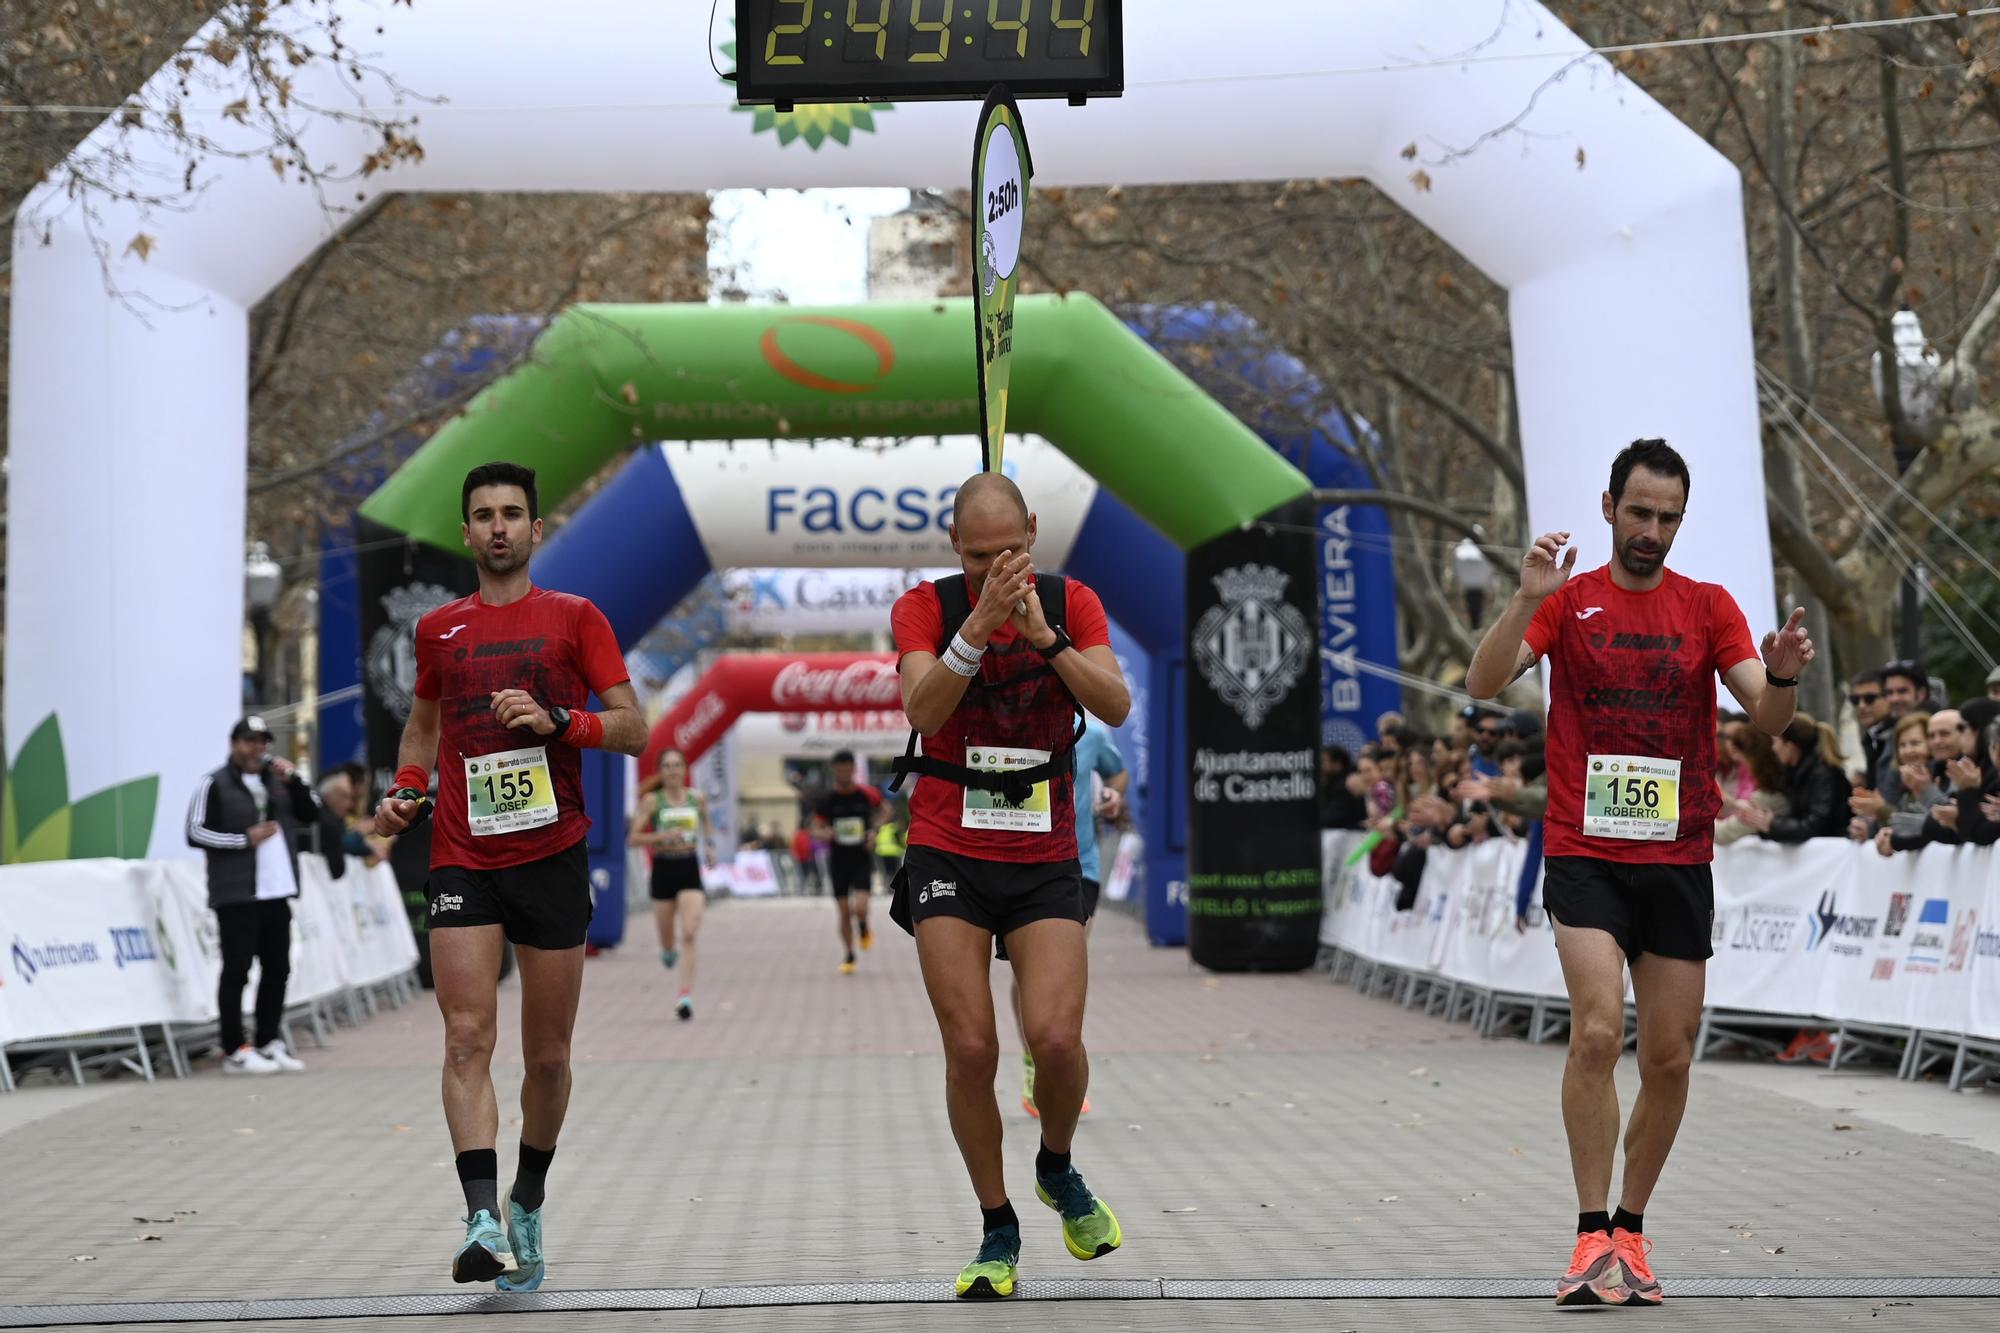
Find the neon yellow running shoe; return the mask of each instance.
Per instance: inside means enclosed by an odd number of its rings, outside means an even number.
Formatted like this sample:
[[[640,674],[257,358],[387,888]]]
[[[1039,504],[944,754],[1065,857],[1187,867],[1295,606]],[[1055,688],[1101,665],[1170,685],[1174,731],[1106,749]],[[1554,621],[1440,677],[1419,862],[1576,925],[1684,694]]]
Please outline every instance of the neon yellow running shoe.
[[[955,1286],[957,1297],[964,1299],[998,1299],[1011,1297],[1015,1289],[1020,1242],[1019,1228],[1008,1224],[986,1232],[976,1258],[958,1274]]]
[[[1076,1259],[1086,1261],[1108,1254],[1122,1245],[1122,1228],[1109,1206],[1092,1194],[1073,1166],[1056,1177],[1037,1178],[1037,1196],[1046,1205],[1061,1215],[1065,1245]]]
[[[1023,1081],[1021,1099],[1021,1104],[1025,1112],[1032,1117],[1039,1118],[1039,1112],[1035,1104],[1034,1091],[1035,1068],[1032,1055],[1024,1050],[1023,1055]]]

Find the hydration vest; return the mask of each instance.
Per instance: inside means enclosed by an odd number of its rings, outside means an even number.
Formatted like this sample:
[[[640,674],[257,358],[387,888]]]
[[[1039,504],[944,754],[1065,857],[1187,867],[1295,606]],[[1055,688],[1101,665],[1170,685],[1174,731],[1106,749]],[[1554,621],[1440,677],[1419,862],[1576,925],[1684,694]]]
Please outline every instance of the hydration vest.
[[[1036,783],[1050,781],[1051,808],[1067,812],[1073,805],[1074,746],[1085,730],[1083,713],[1065,682],[1023,635],[1002,646],[990,643],[962,699],[932,741],[944,740],[962,755],[967,743],[1046,750],[1051,758],[1041,764],[1004,771],[977,770],[918,751],[920,734],[912,728],[904,756],[892,760],[893,777],[887,789],[894,793],[910,773],[1002,795],[1017,804],[1027,801]],[[972,611],[962,573],[934,581],[943,617],[936,653],[941,657]],[[1065,629],[1067,579],[1059,575],[1038,575],[1034,586],[1049,627]]]

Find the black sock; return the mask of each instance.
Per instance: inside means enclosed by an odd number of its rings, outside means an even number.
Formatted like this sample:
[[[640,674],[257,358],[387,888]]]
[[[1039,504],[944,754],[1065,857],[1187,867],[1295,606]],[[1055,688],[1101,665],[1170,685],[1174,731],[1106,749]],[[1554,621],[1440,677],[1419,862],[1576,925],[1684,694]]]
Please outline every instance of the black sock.
[[[1018,1218],[1009,1200],[994,1208],[990,1209],[982,1208],[982,1224],[983,1232],[990,1232],[1005,1226],[1010,1226],[1019,1229]]]
[[[481,1209],[498,1218],[497,1151],[490,1149],[464,1151],[456,1155],[456,1167],[466,1201],[468,1220]]]
[[[542,1206],[545,1196],[545,1180],[555,1151],[553,1147],[545,1150],[532,1147],[524,1141],[520,1144],[517,1173],[509,1194],[513,1201],[526,1211],[533,1212]]]
[[[1069,1152],[1057,1153],[1050,1149],[1045,1142],[1039,1147],[1036,1159],[1035,1170],[1038,1178],[1045,1179],[1057,1176],[1069,1170],[1071,1166],[1071,1156]]]
[[[1582,1233],[1595,1231],[1609,1234],[1613,1228],[1609,1213],[1604,1211],[1579,1213],[1578,1232]]]
[[[1621,1206],[1616,1211],[1611,1220],[1612,1229],[1623,1229],[1634,1234],[1643,1234],[1643,1215],[1630,1212]]]

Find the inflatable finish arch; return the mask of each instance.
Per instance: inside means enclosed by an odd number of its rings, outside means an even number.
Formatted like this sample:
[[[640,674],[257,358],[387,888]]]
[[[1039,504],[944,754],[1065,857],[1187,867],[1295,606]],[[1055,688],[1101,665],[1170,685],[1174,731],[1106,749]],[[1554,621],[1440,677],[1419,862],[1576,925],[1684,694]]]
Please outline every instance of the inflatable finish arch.
[[[1039,182],[1043,186],[1367,177],[1507,289],[1532,525],[1583,532],[1586,561],[1607,553],[1592,520],[1609,451],[1637,435],[1665,435],[1684,449],[1708,499],[1691,510],[1678,565],[1731,587],[1755,623],[1772,608],[1739,176],[1728,161],[1614,71],[1533,0],[1353,0],[1331,24],[1323,0],[1266,0],[1258,24],[1224,23],[1200,0],[1148,0],[1129,27],[1124,99],[1031,109]],[[202,130],[241,158],[210,155],[206,188],[182,211],[154,214],[102,200],[90,224],[50,186],[24,201],[14,235],[5,723],[16,790],[61,779],[62,793],[119,791],[100,822],[116,845],[184,857],[175,818],[155,819],[152,795],[173,811],[219,753],[238,702],[249,311],[333,230],[317,196],[272,174],[250,130],[218,116]],[[953,103],[900,105],[843,147],[757,133],[710,68],[709,6],[625,0],[557,7],[542,0],[431,0],[409,7],[331,0],[326,8],[369,36],[370,62],[419,94],[424,163],[362,181],[361,191],[607,191],[876,185],[957,187],[965,178],[970,109]],[[395,88],[316,66],[300,71],[295,96],[308,103],[396,105]],[[352,165],[373,149],[365,123],[312,118],[300,146],[315,159]],[[178,179],[181,165],[163,144],[133,138],[134,170]],[[51,723],[63,740],[27,774],[18,746]],[[91,147],[112,146],[120,131],[113,117],[91,134]],[[175,519],[171,552],[159,545],[161,515]],[[98,854],[72,837],[50,854]],[[142,231],[154,240],[143,256],[122,241]],[[1430,188],[1412,185],[1412,144]]]

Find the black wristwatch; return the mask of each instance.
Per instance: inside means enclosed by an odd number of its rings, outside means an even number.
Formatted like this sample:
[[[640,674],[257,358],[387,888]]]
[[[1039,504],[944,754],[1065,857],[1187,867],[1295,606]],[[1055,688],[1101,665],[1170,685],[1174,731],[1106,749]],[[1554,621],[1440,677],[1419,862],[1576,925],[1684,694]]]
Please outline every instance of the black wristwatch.
[[[1051,644],[1045,647],[1039,647],[1035,650],[1047,661],[1052,662],[1059,654],[1073,646],[1073,642],[1062,628],[1053,628],[1055,638]]]
[[[1777,688],[1796,688],[1799,683],[1798,677],[1788,678],[1781,678],[1772,673],[1767,665],[1766,670],[1767,685]]]
[[[552,733],[550,738],[558,738],[565,734],[569,727],[571,720],[570,710],[559,705],[549,707],[547,711],[551,721],[555,724],[556,730]]]

